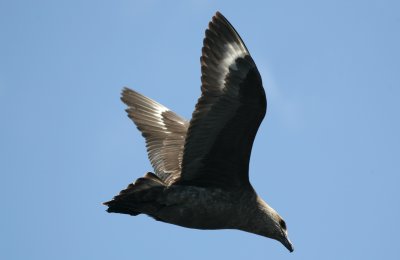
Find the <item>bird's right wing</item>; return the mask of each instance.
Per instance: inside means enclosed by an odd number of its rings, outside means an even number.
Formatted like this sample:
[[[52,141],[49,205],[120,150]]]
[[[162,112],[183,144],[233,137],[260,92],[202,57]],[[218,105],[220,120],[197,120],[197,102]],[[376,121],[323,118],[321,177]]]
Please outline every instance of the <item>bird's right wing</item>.
[[[259,126],[266,112],[266,98],[260,75],[254,62],[239,35],[233,27],[223,15],[217,12],[210,23],[207,30],[201,57],[202,73],[202,94],[198,101],[190,123],[185,145],[182,164],[181,182],[187,185],[208,186],[215,186],[229,188],[250,188],[248,174],[249,160],[253,142]]]
[[[124,88],[121,99],[128,107],[126,110],[128,114],[142,134],[146,141],[146,145],[149,159],[157,176],[166,184],[170,184],[180,176],[184,144],[189,123],[184,119],[164,106],[151,99],[144,96],[128,88]]]

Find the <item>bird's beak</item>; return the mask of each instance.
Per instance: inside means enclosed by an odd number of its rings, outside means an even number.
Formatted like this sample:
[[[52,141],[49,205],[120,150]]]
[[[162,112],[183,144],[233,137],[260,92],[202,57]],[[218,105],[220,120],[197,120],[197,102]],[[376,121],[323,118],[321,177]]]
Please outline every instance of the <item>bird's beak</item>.
[[[287,237],[286,235],[282,240],[281,243],[291,252],[295,251],[294,250],[294,248],[291,242]]]

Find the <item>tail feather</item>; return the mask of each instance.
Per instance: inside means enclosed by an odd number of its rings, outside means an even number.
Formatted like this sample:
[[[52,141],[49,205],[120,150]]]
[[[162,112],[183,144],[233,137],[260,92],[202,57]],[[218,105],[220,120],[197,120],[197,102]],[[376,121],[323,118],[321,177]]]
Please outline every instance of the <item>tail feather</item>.
[[[158,209],[161,205],[156,202],[157,198],[165,187],[165,185],[162,180],[158,178],[155,174],[148,172],[142,177],[138,179],[133,183],[129,184],[127,188],[123,190],[111,200],[103,203],[104,205],[108,206],[107,212],[112,213],[118,213],[127,214],[135,216],[139,214],[143,213],[151,215],[151,213]]]

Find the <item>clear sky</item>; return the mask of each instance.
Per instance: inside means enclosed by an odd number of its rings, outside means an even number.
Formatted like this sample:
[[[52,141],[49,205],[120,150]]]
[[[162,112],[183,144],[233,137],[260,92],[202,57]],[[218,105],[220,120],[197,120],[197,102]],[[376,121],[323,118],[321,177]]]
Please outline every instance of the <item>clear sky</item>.
[[[360,1],[343,0],[327,1],[110,1],[4,1],[0,2],[0,172],[1,176],[0,259],[325,259],[399,259],[400,206],[400,104],[400,1]],[[129,86],[165,105],[188,119],[200,94],[200,56],[204,31],[216,10],[221,11],[241,34],[261,72],[268,99],[268,111],[256,139],[251,159],[250,178],[258,193],[285,218],[295,250],[291,255],[280,243],[259,236],[231,230],[213,231],[192,230],[157,222],[146,216],[133,217],[106,213],[102,202],[108,200],[131,182],[151,169],[145,150],[144,141],[124,112],[124,106],[119,99],[122,86]]]

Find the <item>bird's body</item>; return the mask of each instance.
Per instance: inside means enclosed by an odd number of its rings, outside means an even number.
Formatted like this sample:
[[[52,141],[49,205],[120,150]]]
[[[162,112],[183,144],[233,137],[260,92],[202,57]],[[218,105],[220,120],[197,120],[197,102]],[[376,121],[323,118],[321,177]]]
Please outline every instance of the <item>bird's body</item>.
[[[244,194],[233,192],[228,192],[218,188],[207,188],[192,186],[173,185],[162,190],[154,201],[158,205],[144,213],[154,217],[165,222],[189,228],[204,229],[230,229],[237,228],[243,223],[240,219],[236,219],[237,216],[241,216],[247,211],[242,208],[238,202],[242,200],[242,196],[251,195],[246,193]],[[247,208],[251,205],[246,205]]]
[[[276,211],[263,201],[252,188],[248,178],[250,154],[256,133],[266,112],[266,97],[258,70],[246,47],[238,34],[229,22],[218,12],[213,18],[207,30],[201,57],[202,71],[202,92],[190,122],[184,119],[160,104],[126,87],[122,94],[122,101],[128,105],[128,115],[145,137],[149,158],[155,170],[155,174],[149,172],[122,191],[110,201],[105,203],[108,207],[108,212],[113,212],[133,215],[146,214],[160,221],[190,228],[203,229],[237,229],[276,239],[282,243],[292,252],[293,248],[287,236],[286,224]]]
[[[253,189],[245,190],[230,190],[218,188],[175,184],[175,185],[166,186],[152,179],[158,178],[151,173],[147,173],[144,177],[140,178],[135,184],[130,186],[114,199],[118,200],[121,195],[126,203],[122,202],[113,206],[112,211],[120,212],[135,215],[142,213],[146,214],[157,220],[189,228],[202,229],[237,229],[261,235],[265,235],[269,232],[265,230],[264,220],[258,221],[258,216],[264,215],[267,212],[278,216],[276,212],[271,208],[257,195]],[[144,185],[145,189],[140,190]]]

